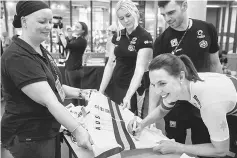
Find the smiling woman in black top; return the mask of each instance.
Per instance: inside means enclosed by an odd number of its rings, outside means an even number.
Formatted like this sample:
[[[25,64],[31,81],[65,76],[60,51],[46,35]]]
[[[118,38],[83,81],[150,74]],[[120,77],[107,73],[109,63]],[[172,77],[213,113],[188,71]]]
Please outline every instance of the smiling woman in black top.
[[[105,68],[102,81],[100,87],[100,92],[104,93],[111,79],[113,85],[112,92],[108,94],[111,99],[118,104],[122,103],[125,108],[129,108],[133,112],[137,112],[137,107],[136,92],[141,83],[142,78],[144,73],[147,69],[149,61],[151,61],[152,57],[152,43],[153,43],[151,35],[143,28],[139,24],[139,12],[136,6],[132,1],[128,0],[120,0],[117,4],[116,9],[117,23],[117,27],[122,26],[125,28],[120,30],[112,37],[113,48],[110,54],[108,62]]]
[[[3,146],[5,146],[15,158],[29,157],[40,158],[42,157],[49,158],[55,157],[55,137],[59,132],[60,124],[67,128],[76,138],[79,146],[92,149],[91,144],[92,142],[88,133],[70,114],[66,108],[62,104],[65,97],[70,98],[78,98],[83,91],[77,88],[70,87],[65,85],[61,85],[62,78],[60,72],[51,56],[41,44],[45,40],[47,39],[52,28],[52,12],[49,8],[48,5],[41,1],[19,1],[16,6],[16,10],[17,14],[14,18],[13,24],[15,28],[22,28],[22,35],[18,37],[14,35],[12,43],[3,55],[1,61],[2,82],[4,90],[4,97],[6,101],[6,107],[1,122],[1,139]]]

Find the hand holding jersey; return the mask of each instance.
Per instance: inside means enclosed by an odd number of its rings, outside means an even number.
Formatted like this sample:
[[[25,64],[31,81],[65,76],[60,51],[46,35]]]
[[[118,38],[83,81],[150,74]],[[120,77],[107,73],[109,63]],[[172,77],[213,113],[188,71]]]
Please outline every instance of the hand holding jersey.
[[[158,145],[153,148],[154,153],[155,152],[158,152],[162,154],[168,154],[173,153],[180,152],[180,149],[182,149],[182,144],[179,143],[172,140],[160,140],[162,141],[158,142]]]
[[[81,125],[77,128],[80,128],[80,130],[76,130],[75,133],[74,133],[77,141],[77,145],[80,147],[82,147],[86,149],[92,150],[92,146],[94,143],[91,137],[88,132],[87,132],[85,128],[84,129]]]
[[[158,142],[157,143],[153,148],[153,151],[156,152],[163,154],[167,154],[176,153],[178,151],[182,148],[181,144],[176,142],[173,140],[162,140]],[[134,119],[130,121],[127,127],[129,133],[133,135],[136,140],[139,140],[139,138],[142,132],[145,127],[143,123],[138,121],[135,119]],[[135,128],[134,126],[135,124]]]

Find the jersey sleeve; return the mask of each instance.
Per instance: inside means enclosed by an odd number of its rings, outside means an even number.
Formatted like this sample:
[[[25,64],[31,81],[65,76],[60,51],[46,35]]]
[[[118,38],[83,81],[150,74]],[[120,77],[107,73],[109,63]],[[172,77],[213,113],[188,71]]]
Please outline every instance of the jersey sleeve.
[[[138,50],[144,48],[152,48],[153,46],[153,40],[150,34],[148,33],[146,34],[141,37],[140,38],[138,49]]]
[[[225,109],[220,108],[224,106],[221,106],[210,105],[203,108],[200,110],[202,119],[206,126],[209,132],[209,133],[211,140],[216,141],[224,141],[228,139],[229,139],[229,129],[226,117]]]
[[[219,49],[218,40],[218,36],[217,31],[213,24],[208,24],[208,28],[211,39],[210,52],[208,53],[216,53]]]
[[[16,55],[10,56],[12,57],[5,61],[6,69],[6,71],[16,86],[17,87],[20,89],[25,86],[30,84],[33,83],[41,81],[47,81],[46,73],[44,71],[40,63],[38,62],[33,58],[32,57],[15,54]]]

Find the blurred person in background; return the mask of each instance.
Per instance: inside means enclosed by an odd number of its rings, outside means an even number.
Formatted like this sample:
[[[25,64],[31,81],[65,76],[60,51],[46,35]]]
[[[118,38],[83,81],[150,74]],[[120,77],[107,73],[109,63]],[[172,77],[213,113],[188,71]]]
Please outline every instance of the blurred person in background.
[[[137,103],[136,92],[141,83],[144,74],[147,70],[149,61],[151,61],[152,57],[152,47],[153,41],[151,35],[143,28],[139,24],[139,12],[136,6],[132,1],[128,0],[121,0],[117,3],[116,8],[117,28],[124,27],[124,29],[118,29],[117,33],[112,38],[113,47],[111,50],[107,65],[106,65],[103,76],[99,91],[102,93],[104,93],[111,80],[111,89],[107,94],[115,103],[123,105],[123,108],[127,108],[136,114],[138,113],[137,108]]]
[[[65,77],[67,84],[68,85],[73,87],[80,88],[82,83],[81,82],[81,77],[82,79],[84,73],[83,72],[82,64],[83,64],[82,58],[84,53],[87,46],[87,41],[88,29],[87,25],[83,22],[78,21],[73,27],[73,35],[77,36],[76,37],[72,37],[71,40],[67,39],[60,29],[57,30],[59,31],[58,33],[60,37],[60,39],[64,47],[64,48],[68,50],[67,59],[65,65]],[[76,107],[78,105],[78,101],[77,99],[73,99],[73,103]]]
[[[1,85],[1,101],[5,100],[4,99],[3,95],[2,84]],[[3,53],[2,40],[0,38],[1,42],[0,45],[1,43],[1,57]],[[1,60],[0,62],[1,64]],[[1,73],[0,75],[1,77]],[[1,81],[0,80],[0,82],[1,82]]]
[[[67,109],[63,105],[64,98],[78,98],[84,96],[87,92],[80,89],[71,87],[66,85],[61,85],[62,81],[62,76],[52,57],[46,49],[40,44],[48,38],[52,27],[52,12],[47,4],[42,1],[19,1],[16,6],[16,15],[14,16],[13,27],[22,29],[22,36],[13,36],[13,41],[2,57],[1,61],[2,83],[4,90],[4,97],[6,101],[6,107],[1,122],[1,141],[3,146],[16,158],[30,157],[39,158],[55,158],[56,149],[56,135],[58,135],[61,124],[69,130],[75,137],[77,141],[77,145],[85,148],[92,149],[92,141],[89,134],[85,128],[73,118]]]
[[[1,53],[5,52],[5,51],[9,46],[11,43],[11,39],[8,34],[8,32],[3,32],[2,35],[2,42],[3,52]]]
[[[66,34],[67,32],[66,40],[70,42],[71,39],[72,41],[73,35],[73,31],[71,27],[69,27],[65,30],[67,31]]]
[[[227,55],[227,51],[224,50],[220,52],[219,56],[220,62],[222,66],[223,68],[223,66],[227,66],[228,60]]]
[[[116,33],[117,29],[115,25],[111,25],[109,26],[107,32],[108,30],[108,36],[106,46],[105,58],[106,60],[105,62],[106,64],[109,58],[109,52],[110,54],[113,50],[113,47],[112,38],[115,33]]]
[[[66,30],[65,38],[68,44],[69,43],[70,43],[73,38],[73,32],[71,27],[67,27]],[[67,58],[66,59],[65,61],[68,60],[69,55],[69,51],[71,50],[64,48],[63,51],[62,55]],[[61,39],[59,37],[59,44],[62,45]],[[68,83],[67,81],[66,83]]]

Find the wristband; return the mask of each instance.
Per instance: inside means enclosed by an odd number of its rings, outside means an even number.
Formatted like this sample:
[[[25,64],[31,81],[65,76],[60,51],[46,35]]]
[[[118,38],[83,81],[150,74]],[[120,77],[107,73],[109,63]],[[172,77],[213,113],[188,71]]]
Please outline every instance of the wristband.
[[[79,88],[79,92],[78,97],[81,98],[82,98],[82,92]]]

